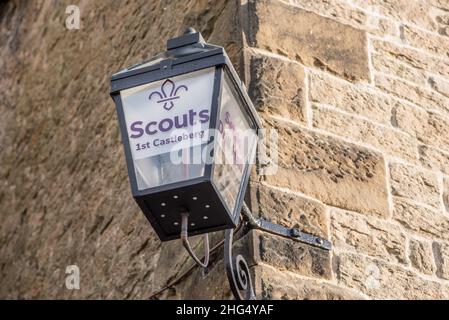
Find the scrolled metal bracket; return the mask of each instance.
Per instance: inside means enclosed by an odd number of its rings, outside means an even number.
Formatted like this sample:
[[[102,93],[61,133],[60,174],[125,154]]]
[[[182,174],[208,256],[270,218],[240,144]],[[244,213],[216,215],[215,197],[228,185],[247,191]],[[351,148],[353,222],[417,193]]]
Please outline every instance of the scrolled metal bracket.
[[[242,255],[238,255],[235,257],[233,257],[232,250],[234,229],[228,229],[225,231],[224,254],[224,259],[226,271],[231,290],[236,300],[255,300],[256,298],[253,287],[251,277],[250,270],[248,265],[246,261]]]
[[[226,271],[231,290],[234,296],[238,300],[255,300],[256,296],[254,291],[249,267],[246,261],[242,255],[238,255],[233,258],[232,250],[234,229],[228,229],[225,231],[224,254],[224,259]],[[242,214],[246,221],[246,225],[251,229],[258,229],[273,234],[311,245],[326,250],[331,250],[332,246],[331,242],[325,239],[303,232],[296,228],[289,228],[275,224],[260,218],[255,218],[246,204],[244,202],[242,209]]]

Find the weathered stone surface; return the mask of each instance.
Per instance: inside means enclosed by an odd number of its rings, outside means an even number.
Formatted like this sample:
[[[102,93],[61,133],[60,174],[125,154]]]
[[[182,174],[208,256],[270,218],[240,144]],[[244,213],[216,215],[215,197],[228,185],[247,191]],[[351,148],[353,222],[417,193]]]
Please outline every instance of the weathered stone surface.
[[[444,150],[449,151],[449,117],[433,112],[429,112],[417,107],[402,105],[393,110],[393,117],[396,126],[414,136],[423,143],[428,145],[437,147]]]
[[[72,1],[40,2],[9,1],[0,5],[0,121],[0,210],[2,217],[0,228],[0,298],[111,298],[146,298],[160,287],[155,278],[156,270],[182,267],[183,262],[173,259],[174,267],[168,263],[158,264],[161,251],[161,243],[131,197],[114,105],[109,96],[109,76],[124,67],[148,58],[163,50],[167,39],[181,33],[189,24],[201,31],[206,38],[231,49],[240,46],[241,29],[235,19],[239,9],[235,2],[220,0],[213,3],[195,0],[178,2],[148,1],[141,0],[119,3],[108,1],[80,1],[81,30],[69,30],[65,28],[66,8]],[[65,285],[67,265],[77,265],[80,270],[80,290],[68,290]],[[239,66],[239,49],[228,51],[235,65]]]
[[[438,22],[438,17],[445,15],[447,10],[447,0],[412,0],[414,1],[406,0],[394,0],[390,1],[378,0],[354,0],[354,3],[360,7],[372,12],[409,24],[410,23],[418,25],[431,31],[437,31],[444,25]]]
[[[444,36],[438,35],[431,33],[406,25],[401,28],[401,32],[402,36],[408,44],[414,47],[421,48],[431,53],[439,56],[449,58],[449,38]]]
[[[331,269],[331,264],[330,251],[322,249],[289,239],[269,234],[259,231],[253,231],[253,247],[254,250],[253,255],[256,263],[263,263],[275,267],[280,270],[294,272],[302,275],[319,278],[330,279],[332,274]]]
[[[295,194],[284,192],[256,183],[252,183],[250,187],[250,203],[252,212],[267,220],[284,226],[290,228],[298,228],[305,232],[328,239],[328,218],[325,205],[318,201],[311,200]]]
[[[431,244],[417,239],[410,239],[409,248],[409,258],[412,266],[422,273],[431,275],[435,272],[435,268]]]
[[[376,74],[375,79],[376,86],[400,98],[407,100],[424,108],[427,110],[436,110],[449,116],[449,99],[435,91],[425,87],[417,86],[411,84],[395,78],[381,74]]]
[[[447,97],[449,97],[449,81],[447,81],[439,77],[430,77],[429,80],[429,82],[431,86],[433,89]]]
[[[410,199],[431,205],[432,206],[439,209],[441,205],[440,200],[440,190],[438,180],[435,174],[427,171],[422,171],[417,167],[394,163],[390,165],[391,186],[393,195]]]
[[[406,237],[404,232],[398,226],[388,222],[354,213],[334,209],[331,212],[331,221],[332,243],[337,247],[347,250],[351,250],[375,257],[378,257],[392,263],[406,263]]]
[[[427,237],[449,240],[449,235],[447,231],[449,228],[449,218],[445,215],[438,211],[430,209],[426,207],[418,205],[401,198],[394,197],[394,213],[393,217],[403,225],[403,226],[412,231]]]
[[[339,287],[329,283],[295,276],[294,274],[280,272],[276,269],[263,265],[254,267],[255,275],[255,289],[259,294],[258,298],[262,299],[285,300],[353,300],[366,299],[363,295],[354,291]]]
[[[310,73],[310,97],[312,101],[332,105],[343,110],[370,118],[374,121],[385,124],[390,124],[391,114],[392,108],[399,104],[398,102],[387,96],[374,93],[361,85],[351,84],[348,82],[339,80],[334,77],[326,76],[314,73]]]
[[[350,25],[354,28],[364,30],[373,34],[380,35],[392,35],[394,36],[399,34],[399,30],[395,24],[390,20],[379,16],[371,15],[365,11],[363,11],[343,1],[335,0],[317,0],[313,1],[305,0],[290,0],[289,2],[292,4],[324,16],[337,21],[341,23]]]
[[[423,145],[418,148],[419,150],[420,160],[423,165],[429,168],[434,170],[438,170],[446,174],[449,174],[449,153],[444,151]]]
[[[341,113],[335,110],[314,105],[312,106],[313,114],[313,126],[333,133],[340,136],[348,138],[356,142],[368,144],[387,154],[395,156],[412,161],[418,158],[416,141],[408,134],[391,127],[382,126],[360,118]]]
[[[360,255],[347,253],[341,253],[336,256],[336,260],[338,276],[338,282],[346,287],[358,290],[374,298],[387,299],[447,299],[448,290],[448,286],[438,282],[430,281],[421,277],[415,273],[402,267],[379,260],[369,258]]]
[[[278,59],[265,56],[252,56],[250,61],[251,79],[249,87],[249,92],[257,109],[262,113],[274,114],[282,116],[298,122],[306,122],[305,87],[304,79],[305,75],[303,67],[298,64],[292,62],[288,62]]]
[[[368,149],[351,144],[295,126],[290,127],[280,122],[275,121],[271,125],[279,129],[279,141],[278,146],[279,154],[278,169],[276,175],[267,175],[259,178],[274,186],[285,187],[304,193],[318,199],[324,203],[349,210],[369,213],[380,216],[388,216],[388,208],[384,161],[381,155]]]
[[[396,76],[415,83],[421,85],[425,85],[427,82],[427,76],[425,71],[420,68],[417,68],[405,63],[398,59],[391,58],[384,54],[374,53],[372,55],[372,63],[375,70],[378,71]]]
[[[170,299],[193,300],[199,299],[208,300],[229,300],[233,298],[227,278],[223,260],[219,260],[211,263],[208,268],[206,275],[200,267],[195,267],[192,273],[182,281],[164,292],[164,294],[157,297],[159,299]]]
[[[391,42],[376,40],[371,41],[373,47],[377,54],[390,58],[394,61],[396,60],[404,63],[423,72],[428,72],[446,77],[449,73],[449,61],[425,54],[412,48],[400,46]]]
[[[435,256],[435,260],[437,267],[437,273],[436,271],[437,276],[444,279],[449,280],[449,244],[447,243],[442,243],[434,242],[433,245],[433,249]]]
[[[276,1],[262,0],[264,1],[249,1],[249,24],[248,37],[250,45],[265,49],[294,59],[308,66],[315,66],[326,70],[349,79],[362,80],[369,80],[368,60],[366,46],[366,36],[364,32],[293,6]]]
[[[444,187],[443,194],[443,201],[446,211],[449,212],[449,178],[445,177],[443,180],[443,189]]]

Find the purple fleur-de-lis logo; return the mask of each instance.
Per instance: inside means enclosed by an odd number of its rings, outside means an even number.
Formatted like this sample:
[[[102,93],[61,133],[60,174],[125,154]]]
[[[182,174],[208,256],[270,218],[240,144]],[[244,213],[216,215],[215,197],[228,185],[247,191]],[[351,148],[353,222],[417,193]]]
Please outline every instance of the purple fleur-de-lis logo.
[[[150,101],[151,100],[153,96],[158,96],[160,100],[157,100],[157,103],[163,103],[163,108],[167,110],[171,110],[174,106],[174,104],[173,100],[178,99],[179,99],[178,93],[182,88],[186,91],[189,91],[188,90],[187,86],[183,85],[176,87],[174,82],[169,79],[166,79],[161,86],[161,91],[156,91],[152,92],[149,96]]]

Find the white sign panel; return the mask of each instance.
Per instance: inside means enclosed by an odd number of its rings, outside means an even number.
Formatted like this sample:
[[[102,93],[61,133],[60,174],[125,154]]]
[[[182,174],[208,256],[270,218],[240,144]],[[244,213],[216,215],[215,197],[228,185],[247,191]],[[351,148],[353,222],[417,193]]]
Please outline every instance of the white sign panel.
[[[186,147],[195,146],[207,142],[214,80],[214,68],[206,69],[124,90],[121,94],[127,129],[133,159],[136,160],[163,154]]]

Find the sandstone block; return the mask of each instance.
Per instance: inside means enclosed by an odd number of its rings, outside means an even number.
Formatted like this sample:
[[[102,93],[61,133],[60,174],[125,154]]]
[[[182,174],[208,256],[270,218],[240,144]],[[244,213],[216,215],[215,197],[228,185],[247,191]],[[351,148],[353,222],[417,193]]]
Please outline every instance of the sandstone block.
[[[449,117],[433,112],[429,112],[417,107],[402,105],[393,110],[393,116],[395,124],[401,129],[417,138],[421,142],[427,145],[434,146],[444,150],[449,151]]]
[[[440,190],[438,181],[436,175],[430,172],[423,171],[416,167],[394,163],[390,165],[390,171],[392,194],[396,196],[402,197],[428,204],[439,209],[441,204],[440,201]]]
[[[364,297],[358,293],[329,283],[316,281],[316,280],[298,277],[290,273],[280,272],[279,270],[263,265],[254,267],[255,275],[255,290],[261,295],[257,298],[263,299],[276,300],[351,300],[364,299]]]
[[[328,108],[312,105],[313,115],[313,126],[333,133],[335,134],[361,143],[368,144],[388,154],[412,161],[418,159],[416,142],[412,136],[391,127],[382,126],[360,118],[347,115]]]
[[[447,230],[449,230],[449,218],[445,215],[438,211],[430,209],[426,207],[415,204],[401,198],[394,197],[394,212],[393,216],[395,220],[399,221],[403,226],[410,230],[426,237],[442,239],[448,241],[449,237]]]
[[[422,144],[419,148],[420,161],[423,165],[429,168],[434,170],[438,170],[446,174],[449,174],[449,153],[444,151],[423,145]]]
[[[392,108],[399,104],[393,99],[383,95],[376,94],[369,90],[365,89],[362,85],[352,84],[348,82],[339,80],[334,77],[327,76],[314,73],[310,73],[310,97],[311,101],[332,105],[345,111],[353,113],[367,117],[376,122],[386,124],[390,124],[391,112]]]
[[[428,55],[412,48],[400,46],[391,42],[376,40],[371,41],[373,48],[377,54],[391,59],[394,61],[404,62],[403,63],[422,72],[428,72],[446,77],[449,73],[449,63],[447,60]]]
[[[449,115],[449,99],[434,91],[421,86],[416,86],[398,79],[381,74],[376,74],[375,79],[376,86],[383,90],[403,99],[407,100],[428,110],[436,110],[444,114]]]
[[[249,92],[257,109],[262,113],[274,114],[282,116],[298,122],[306,122],[305,87],[304,79],[305,75],[303,67],[296,63],[291,63],[278,59],[265,56],[252,56],[250,61],[251,79],[249,87]]]
[[[449,212],[449,178],[445,177],[443,180],[443,189],[444,187],[443,196],[443,201],[446,211]]]
[[[369,14],[365,11],[356,8],[348,3],[336,0],[318,0],[314,1],[302,0],[290,0],[290,3],[305,9],[327,17],[341,23],[349,25],[357,29],[365,30],[370,33],[382,36],[387,35],[397,35],[399,31],[395,24],[391,20]]]
[[[375,70],[378,71],[396,76],[415,83],[419,85],[426,85],[427,81],[427,76],[425,70],[410,65],[398,59],[392,58],[385,54],[373,53],[372,56],[372,63]]]
[[[406,237],[404,232],[398,226],[385,221],[359,214],[334,209],[331,213],[331,222],[332,242],[335,246],[346,250],[350,249],[370,256],[377,257],[392,263],[406,263]]]
[[[406,25],[401,28],[401,32],[406,42],[410,45],[414,47],[421,48],[431,53],[439,56],[449,58],[449,38],[431,33]]]
[[[358,290],[374,298],[385,299],[447,299],[448,286],[437,282],[430,281],[421,277],[415,273],[402,267],[379,260],[369,258],[360,255],[348,253],[341,253],[336,257],[337,263],[338,283],[350,288]]]
[[[430,275],[434,273],[435,269],[433,256],[431,244],[417,239],[410,239],[409,248],[409,258],[412,266],[422,273]]]
[[[275,175],[260,176],[260,179],[273,186],[286,187],[313,197],[327,204],[353,211],[365,212],[379,216],[388,216],[388,207],[384,161],[381,155],[369,149],[341,141],[337,139],[310,131],[297,126],[289,126],[277,121],[272,121],[271,126],[275,126],[279,133],[278,149],[279,153],[278,169]]]
[[[328,231],[328,219],[325,205],[318,201],[311,200],[295,194],[284,192],[256,183],[251,183],[249,192],[251,208],[254,214],[258,214],[261,217],[274,223],[280,224],[289,228],[298,228],[305,232],[325,238],[329,238]]]
[[[289,239],[265,233],[265,232],[255,230],[253,236],[253,255],[255,263],[263,263],[275,267],[280,270],[285,270],[297,273],[302,275],[319,278],[330,279],[332,275],[330,252],[326,250],[318,248],[299,242]]]
[[[354,3],[360,7],[397,21],[408,22],[412,24],[415,24],[425,29],[432,31],[437,31],[439,26],[436,17],[445,13],[444,8],[448,6],[445,0],[434,0],[426,1],[416,0],[418,1],[400,0],[387,1],[379,0],[354,0]]]
[[[439,77],[434,77],[434,76],[429,78],[429,82],[432,88],[443,95],[447,97],[449,97],[449,81],[447,81]]]
[[[313,66],[328,70],[340,76],[353,80],[369,80],[368,60],[366,46],[366,34],[362,31],[299,8],[276,1],[249,1],[249,24],[248,37],[250,45],[290,57],[308,66]]]
[[[435,255],[435,259],[437,267],[437,276],[444,279],[449,280],[449,244],[447,243],[442,243],[434,242],[433,244],[433,248]]]

